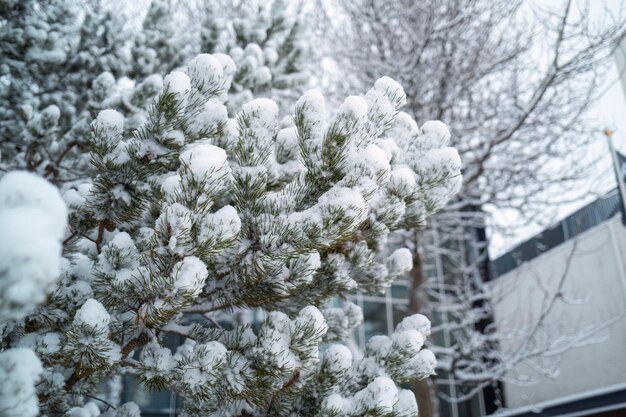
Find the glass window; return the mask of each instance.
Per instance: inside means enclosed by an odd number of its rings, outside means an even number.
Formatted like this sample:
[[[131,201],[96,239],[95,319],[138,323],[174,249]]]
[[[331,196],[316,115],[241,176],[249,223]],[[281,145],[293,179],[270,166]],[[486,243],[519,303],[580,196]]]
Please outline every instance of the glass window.
[[[142,415],[154,414],[169,415],[170,411],[175,407],[175,397],[170,391],[164,390],[156,392],[152,392],[145,387],[142,383],[131,376],[124,376],[124,402],[133,401],[142,409]]]
[[[387,335],[387,321],[386,306],[384,302],[364,301],[363,304],[363,310],[364,320],[363,324],[365,332],[365,341],[369,340],[372,336],[379,335]]]
[[[401,299],[408,299],[408,287],[405,285],[397,283],[393,283],[391,287],[391,296],[392,298]]]
[[[397,324],[401,322],[403,318],[409,315],[408,306],[408,304],[393,303],[392,305],[393,325],[394,330],[397,325]]]

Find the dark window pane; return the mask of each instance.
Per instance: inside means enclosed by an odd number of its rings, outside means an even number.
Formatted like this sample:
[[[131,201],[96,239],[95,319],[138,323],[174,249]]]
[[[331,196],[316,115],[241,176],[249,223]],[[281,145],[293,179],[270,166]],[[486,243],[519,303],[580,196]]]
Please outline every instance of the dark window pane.
[[[408,297],[408,290],[407,286],[404,285],[392,284],[391,289],[391,296],[392,298],[396,298],[407,299]]]
[[[395,303],[392,305],[393,323],[394,330],[397,325],[397,324],[401,322],[403,318],[409,315],[408,308],[408,304],[400,304]]]
[[[378,335],[387,335],[387,327],[385,303],[365,301],[363,305],[364,322],[363,323],[365,330],[365,337],[366,341],[373,336]]]
[[[174,399],[172,393],[166,390],[155,392],[151,392],[140,382],[129,376],[124,377],[124,402],[133,401],[144,411],[150,413],[169,412],[173,404]]]

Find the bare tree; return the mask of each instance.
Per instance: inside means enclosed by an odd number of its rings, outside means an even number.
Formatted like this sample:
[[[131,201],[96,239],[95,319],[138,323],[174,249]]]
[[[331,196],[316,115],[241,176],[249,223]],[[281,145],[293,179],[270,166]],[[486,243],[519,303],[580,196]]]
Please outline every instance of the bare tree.
[[[464,185],[460,195],[422,232],[403,234],[402,240],[410,240],[416,257],[410,306],[415,311],[430,310],[431,314],[448,316],[444,331],[453,339],[438,351],[440,363],[461,383],[465,382],[473,388],[501,380],[503,367],[513,366],[502,361],[523,360],[517,357],[496,357],[494,351],[495,338],[489,335],[488,320],[492,310],[489,290],[485,287],[488,240],[472,235],[484,233],[486,221],[500,232],[511,232],[512,224],[496,225],[487,214],[494,209],[516,211],[524,222],[550,221],[556,205],[564,200],[564,189],[574,199],[588,191],[585,185],[589,171],[595,161],[585,155],[599,130],[588,116],[588,111],[601,94],[600,88],[612,61],[611,56],[626,31],[624,13],[611,14],[607,9],[600,17],[590,13],[590,2],[569,0],[550,6],[527,2],[504,0],[446,0],[442,1],[380,0],[346,1],[333,11],[337,16],[336,30],[331,37],[332,54],[340,73],[349,72],[350,78],[343,77],[338,89],[366,85],[381,75],[389,75],[405,86],[408,98],[408,111],[417,120],[441,119],[451,126],[453,145],[459,149],[464,163]],[[437,265],[425,265],[419,254],[440,253],[446,280],[442,283],[430,280]],[[420,402],[421,415],[430,415],[434,405]],[[545,349],[534,353],[540,355],[550,351]],[[568,346],[577,344],[573,338]]]

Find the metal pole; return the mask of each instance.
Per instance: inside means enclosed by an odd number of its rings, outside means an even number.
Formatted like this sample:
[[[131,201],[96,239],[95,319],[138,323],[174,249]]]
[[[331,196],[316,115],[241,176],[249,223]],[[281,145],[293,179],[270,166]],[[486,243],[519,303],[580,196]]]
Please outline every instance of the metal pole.
[[[604,131],[605,136],[607,137],[607,141],[609,148],[618,185],[620,197],[622,208],[622,213],[626,213],[626,187],[624,183],[624,179],[621,171],[619,166],[619,162],[617,156],[613,143],[612,137],[614,132],[610,128],[606,128]],[[623,221],[626,221],[624,218]]]

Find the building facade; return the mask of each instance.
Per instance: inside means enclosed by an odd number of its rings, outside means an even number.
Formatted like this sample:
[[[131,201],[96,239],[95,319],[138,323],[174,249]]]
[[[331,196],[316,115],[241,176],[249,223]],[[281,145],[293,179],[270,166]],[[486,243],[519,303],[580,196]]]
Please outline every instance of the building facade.
[[[502,416],[588,416],[597,415],[626,416],[626,293],[626,229],[622,223],[619,192],[614,191],[584,207],[550,228],[492,262],[496,279],[492,281],[493,295],[498,301],[495,305],[495,321],[502,335],[501,350],[514,359],[516,354],[530,356],[516,363],[506,374],[504,386],[507,411]],[[519,335],[509,334],[502,329],[516,329]]]

